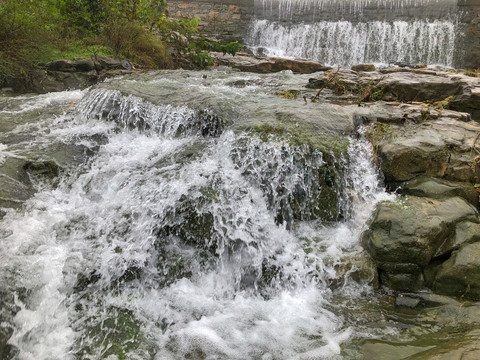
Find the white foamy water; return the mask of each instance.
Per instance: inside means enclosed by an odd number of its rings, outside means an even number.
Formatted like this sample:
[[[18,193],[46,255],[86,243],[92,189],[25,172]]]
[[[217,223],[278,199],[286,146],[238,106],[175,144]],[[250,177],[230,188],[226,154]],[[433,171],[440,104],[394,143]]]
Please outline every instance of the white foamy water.
[[[346,159],[338,159],[336,167],[341,174],[335,186],[345,221],[327,222],[311,219],[316,207],[304,199],[299,211],[303,220],[292,220],[294,209],[286,207],[287,199],[304,193],[311,197],[321,190],[312,178],[327,165],[321,154],[272,139],[266,143],[255,136],[232,131],[211,114],[198,113],[185,107],[155,105],[134,96],[123,96],[113,90],[89,91],[73,111],[45,120],[32,129],[35,138],[24,146],[53,143],[88,146],[91,152],[80,167],[72,166],[62,173],[56,187],[46,186],[29,200],[21,211],[9,211],[0,224],[1,240],[0,279],[6,290],[14,293],[20,310],[13,319],[14,333],[8,342],[19,349],[19,359],[96,359],[115,355],[119,342],[128,359],[341,359],[341,346],[355,337],[355,324],[349,323],[329,306],[336,296],[330,285],[334,279],[344,284],[341,293],[355,296],[369,287],[366,283],[357,284],[335,267],[350,257],[365,256],[357,240],[376,202],[389,198],[382,186],[366,141],[352,139]]]
[[[314,19],[321,16],[321,12],[330,11],[334,9],[344,15],[350,16],[361,15],[366,9],[398,11],[401,12],[410,8],[415,8],[420,10],[427,9],[431,10],[441,8],[446,10],[447,14],[449,10],[453,10],[457,4],[457,0],[255,0],[255,6],[257,13],[272,20],[289,20],[300,14],[307,15],[307,18]]]
[[[266,20],[256,20],[251,25],[248,43],[254,49],[261,49],[266,55],[271,56],[312,59],[329,65],[350,66],[355,64],[368,62],[372,63],[391,64],[395,62],[437,64],[447,66],[452,66],[454,61],[456,37],[456,25],[453,21],[431,20],[416,20],[411,22],[403,21],[383,22],[379,21],[354,23],[347,20],[333,22],[321,21],[310,24],[292,24],[288,25]]]

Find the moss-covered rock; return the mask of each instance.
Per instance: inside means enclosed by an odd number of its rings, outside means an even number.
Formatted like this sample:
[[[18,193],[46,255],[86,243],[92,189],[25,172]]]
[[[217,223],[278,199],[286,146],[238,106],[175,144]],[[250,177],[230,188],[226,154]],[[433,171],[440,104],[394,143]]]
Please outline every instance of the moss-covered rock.
[[[77,357],[83,359],[105,359],[113,355],[119,360],[129,359],[129,353],[138,349],[144,339],[139,322],[129,310],[116,308],[110,308],[104,316],[94,317],[86,320],[87,327],[82,336],[78,341],[78,346],[79,350],[76,353]]]
[[[433,283],[433,290],[438,293],[452,296],[463,297],[476,300],[480,300],[480,242],[470,244],[463,245],[459,250],[454,251],[449,259],[441,264],[437,270]]]
[[[320,219],[326,221],[337,221],[341,215],[342,210],[340,206],[343,186],[342,173],[344,169],[339,159],[346,157],[346,152],[349,143],[348,139],[339,136],[319,134],[313,130],[309,132],[293,127],[265,124],[252,127],[251,132],[258,137],[241,140],[232,155],[233,160],[240,168],[244,176],[262,189],[269,206],[276,214],[275,220],[279,224],[285,224],[288,229],[292,228],[295,221]]]
[[[463,199],[456,197],[443,200],[436,200],[411,196],[406,199],[380,203],[377,208],[369,225],[369,229],[362,235],[362,241],[366,249],[373,258],[379,269],[380,279],[383,284],[395,290],[408,291],[418,290],[424,283],[423,271],[430,263],[444,243],[448,241],[455,236],[456,225],[463,221],[479,222],[477,211]]]

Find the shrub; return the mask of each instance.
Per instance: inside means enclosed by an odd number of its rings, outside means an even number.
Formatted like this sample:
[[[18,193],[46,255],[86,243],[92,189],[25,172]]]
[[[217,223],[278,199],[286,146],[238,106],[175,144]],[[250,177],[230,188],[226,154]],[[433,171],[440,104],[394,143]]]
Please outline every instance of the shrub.
[[[125,20],[118,20],[110,23],[105,27],[104,45],[111,47],[114,51],[116,56],[122,57],[123,56],[136,63],[147,67],[162,68],[168,67],[171,62],[169,55],[164,43],[155,37],[153,34],[146,32],[144,28],[138,23]]]
[[[50,30],[45,19],[45,10],[48,6],[48,1],[40,1],[36,4],[23,0],[7,0],[0,3],[0,83],[3,83],[6,79],[20,76],[21,75],[26,76],[27,70],[31,68],[46,58],[51,50],[51,43],[52,39]]]

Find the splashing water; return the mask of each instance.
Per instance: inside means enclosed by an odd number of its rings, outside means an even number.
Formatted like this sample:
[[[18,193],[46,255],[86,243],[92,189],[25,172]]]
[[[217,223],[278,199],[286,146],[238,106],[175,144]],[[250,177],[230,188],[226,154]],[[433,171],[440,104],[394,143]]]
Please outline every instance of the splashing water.
[[[454,2],[448,1],[427,1],[423,2],[395,1],[374,2],[366,1],[348,1],[344,2],[288,0],[280,1],[265,1],[256,4],[256,18],[251,22],[247,42],[248,46],[256,53],[262,53],[269,56],[312,59],[333,66],[347,66],[367,62],[386,65],[401,62],[409,64],[423,63],[431,65],[454,66],[456,45],[461,43],[462,33],[458,18],[458,11]]]
[[[455,24],[448,21],[431,21],[419,20],[411,22],[401,21],[396,21],[392,23],[384,22],[353,23],[348,21],[329,22],[323,21],[312,24],[308,24],[285,26],[281,24],[264,20],[258,20],[251,24],[250,39],[250,44],[254,44],[253,48],[261,48],[266,55],[271,56],[313,59],[331,65],[349,66],[355,64],[367,62],[386,64],[397,62],[404,62],[409,64],[422,63],[432,64],[453,65],[456,34]]]
[[[382,189],[367,141],[351,139],[347,153],[334,164],[336,183],[331,186],[337,202],[332,207],[334,215],[342,214],[344,221],[322,220],[322,210],[312,199],[322,199],[325,189],[317,181],[329,164],[320,152],[273,138],[266,141],[251,133],[233,130],[212,113],[174,105],[156,105],[139,97],[99,88],[74,95],[81,103],[65,110],[72,97],[72,93],[61,93],[56,117],[48,112],[41,121],[11,131],[29,133],[33,136],[17,146],[34,149],[54,143],[88,146],[92,150],[81,164],[66,164],[57,185],[43,187],[18,211],[8,210],[0,226],[3,239],[0,244],[2,289],[15,294],[15,303],[19,309],[12,321],[13,335],[8,342],[19,349],[19,359],[96,359],[111,356],[133,359],[165,359],[180,358],[203,359],[339,359],[342,345],[355,337],[355,325],[347,322],[329,307],[336,293],[357,294],[369,290],[368,281],[357,283],[336,268],[349,257],[365,256],[357,240],[376,202],[390,197]],[[32,97],[35,110],[51,105],[40,97]],[[343,284],[333,292],[333,282]]]

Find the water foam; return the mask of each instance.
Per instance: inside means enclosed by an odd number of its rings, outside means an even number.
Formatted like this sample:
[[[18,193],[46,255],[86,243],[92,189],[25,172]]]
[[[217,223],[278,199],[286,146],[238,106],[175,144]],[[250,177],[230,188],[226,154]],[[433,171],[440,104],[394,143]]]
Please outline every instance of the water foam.
[[[454,61],[456,34],[456,24],[451,21],[435,20],[431,21],[426,20],[383,22],[378,21],[354,23],[346,20],[334,22],[322,21],[311,24],[295,24],[287,25],[266,20],[255,20],[251,25],[248,43],[254,49],[259,49],[268,56],[312,59],[330,65],[350,66],[355,64],[368,62],[372,63],[391,64],[397,62],[404,62],[410,64],[422,63],[452,66]]]
[[[373,205],[386,196],[372,162],[367,142],[353,140],[344,167],[348,181],[340,186],[350,190],[347,221],[327,226],[321,222],[302,222],[291,232],[275,218],[282,198],[275,195],[276,183],[285,183],[287,192],[301,186],[310,191],[309,175],[294,163],[310,153],[283,142],[263,142],[254,136],[226,131],[213,138],[196,132],[159,131],[158,122],[162,129],[178,128],[179,119],[191,119],[191,110],[156,106],[139,99],[101,90],[85,97],[77,111],[41,124],[36,141],[45,142],[54,138],[72,144],[83,143],[82,130],[90,138],[95,132],[102,135],[92,158],[62,177],[57,187],[44,189],[27,202],[24,211],[7,213],[0,226],[4,239],[0,244],[3,260],[1,278],[18,296],[19,311],[15,317],[15,331],[9,342],[20,349],[19,359],[100,358],[113,346],[109,336],[122,330],[108,330],[112,321],[137,330],[123,339],[131,359],[150,357],[164,359],[192,357],[241,359],[312,358],[331,358],[340,354],[342,344],[354,336],[353,327],[327,308],[332,296],[331,280],[339,276],[334,266],[347,256],[362,254],[357,238]],[[321,154],[310,159],[312,170],[325,165]],[[150,126],[124,126],[138,118],[147,119]],[[99,99],[118,99],[114,112]],[[319,245],[312,251],[306,251],[306,240]],[[258,176],[248,176],[245,171],[255,166]],[[266,185],[265,173],[273,183]],[[267,169],[275,163],[277,170]]]

